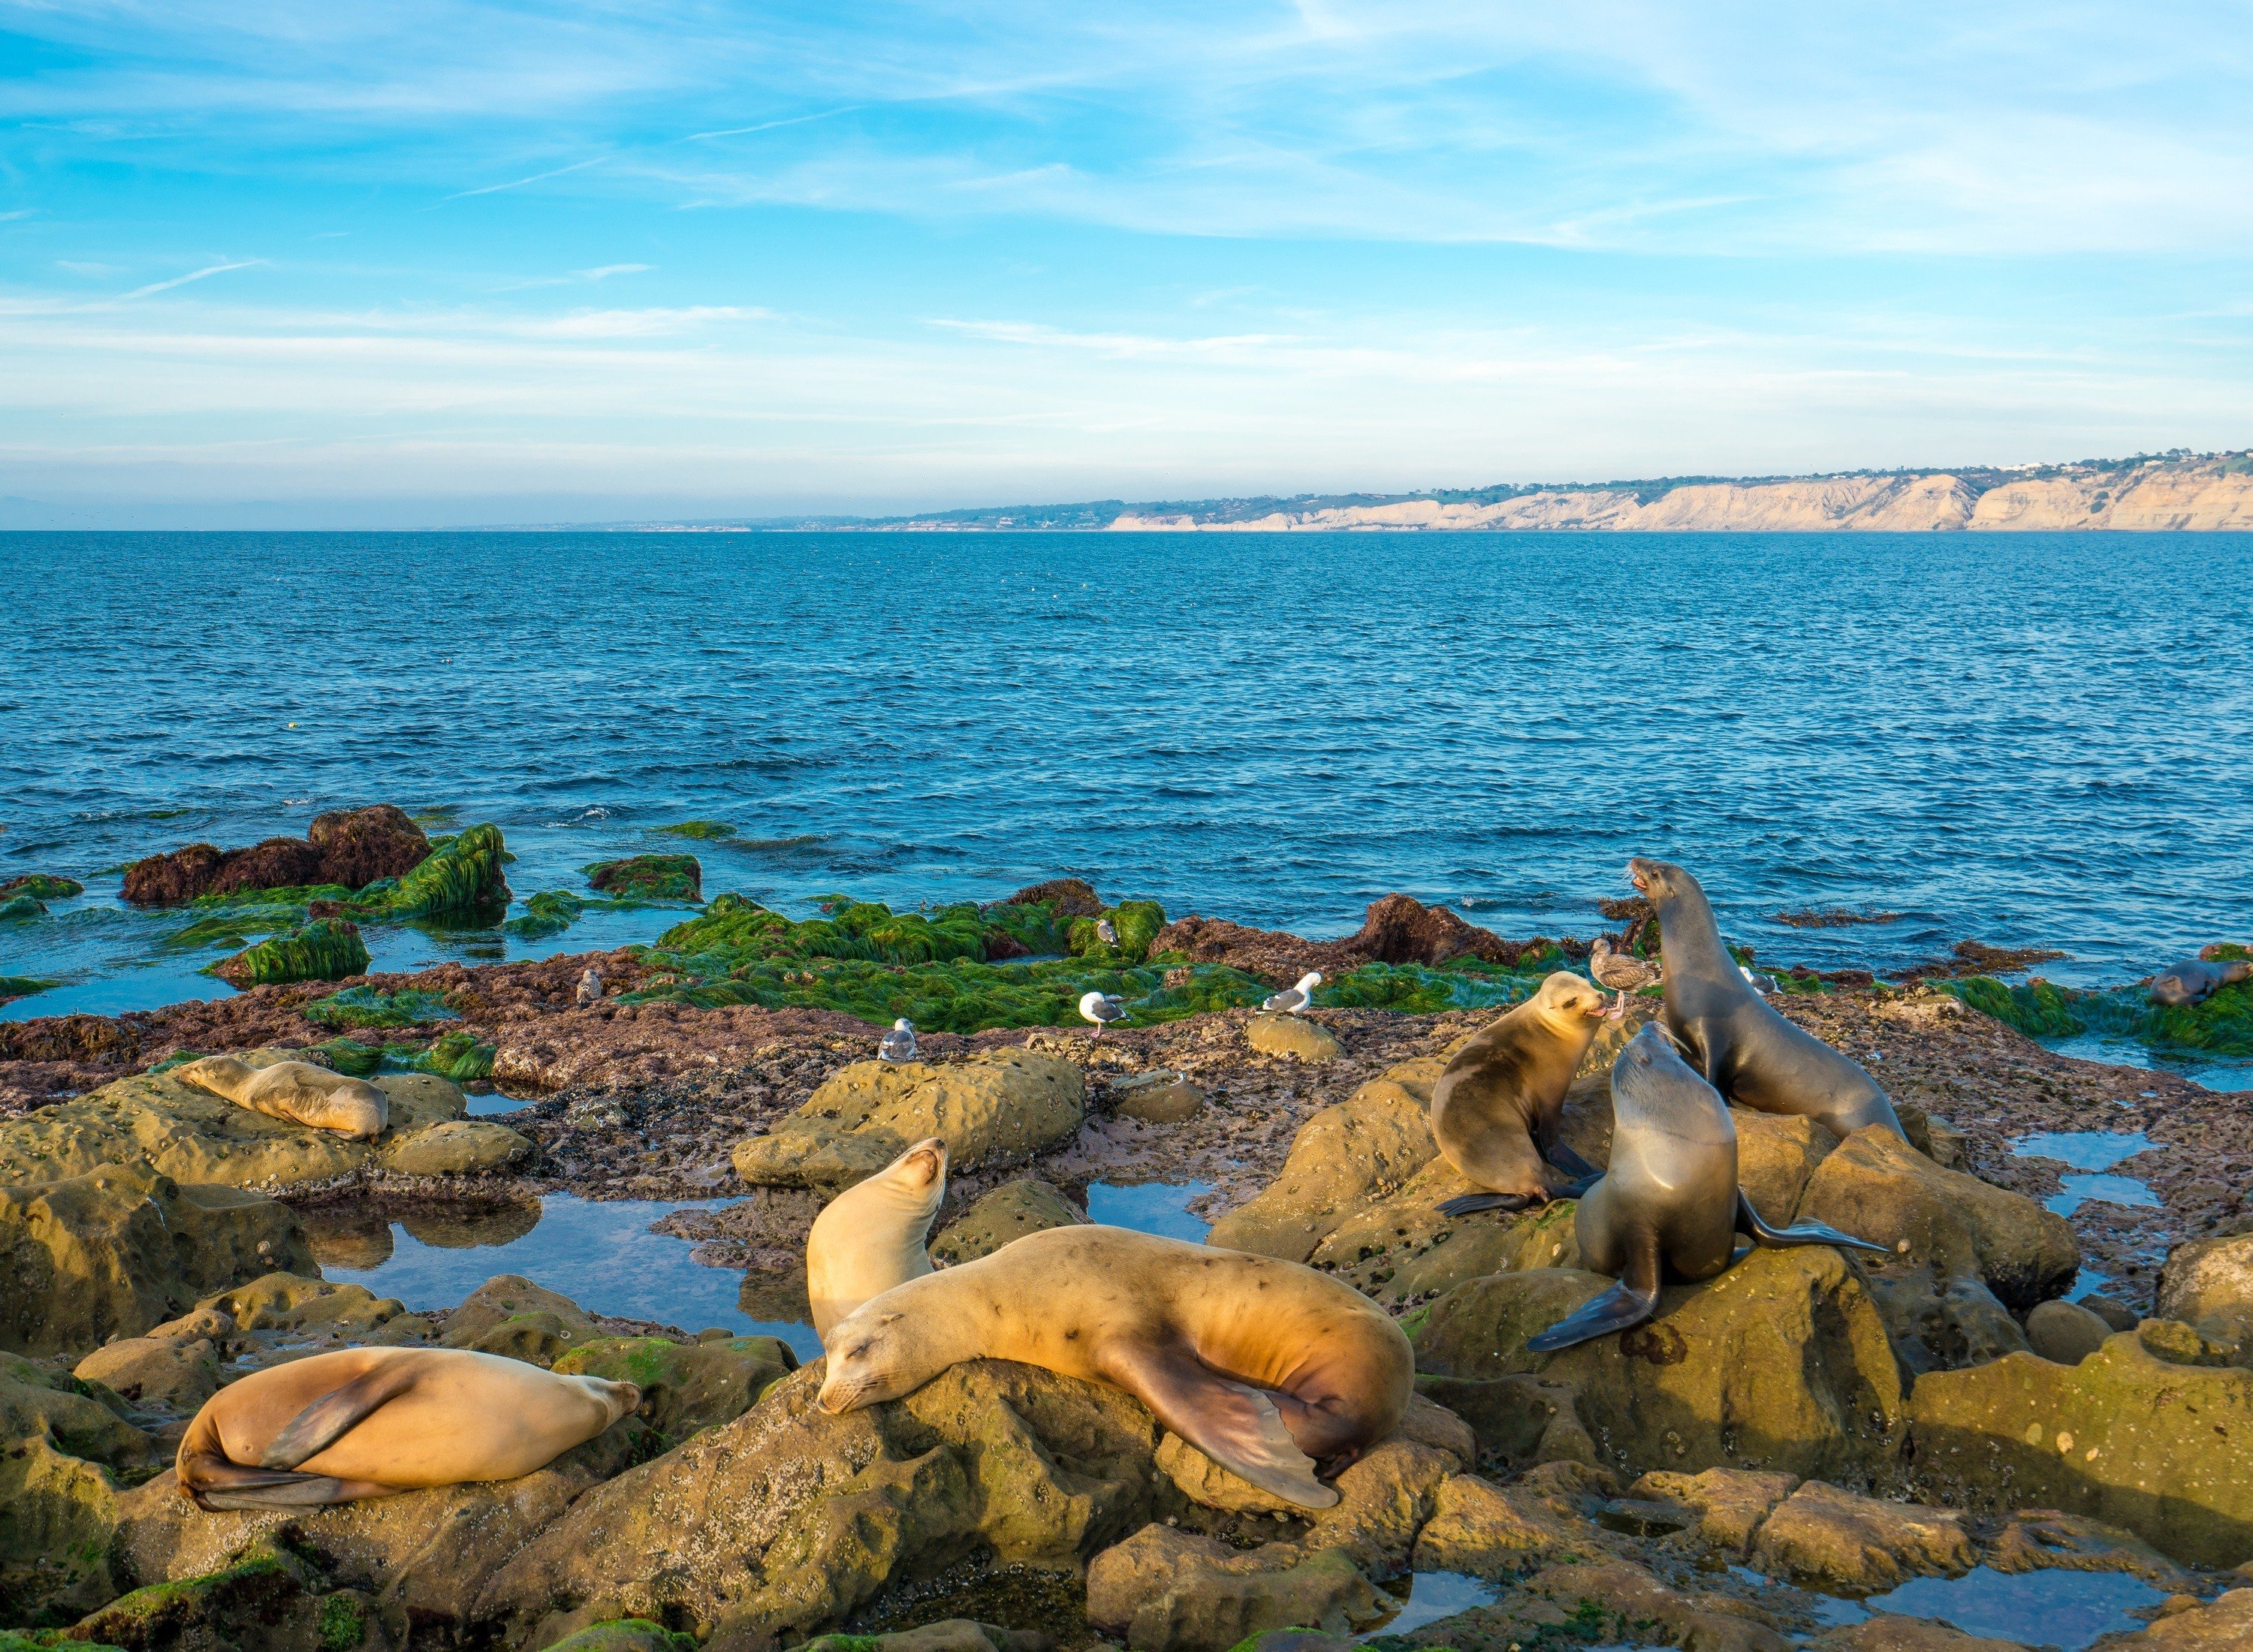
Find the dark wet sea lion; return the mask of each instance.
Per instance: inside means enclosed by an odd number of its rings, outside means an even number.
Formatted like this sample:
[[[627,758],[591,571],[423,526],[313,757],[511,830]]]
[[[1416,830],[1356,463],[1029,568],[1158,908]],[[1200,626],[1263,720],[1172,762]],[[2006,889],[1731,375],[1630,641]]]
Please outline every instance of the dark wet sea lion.
[[[1533,996],[1482,1030],[1452,1058],[1433,1087],[1429,1120],[1441,1154],[1453,1168],[1489,1192],[1451,1198],[1437,1207],[1447,1215],[1487,1209],[1516,1209],[1579,1194],[1598,1173],[1557,1138],[1564,1096],[1606,1013],[1606,996],[1577,974],[1559,971],[1547,976]]]
[[[1714,1277],[1736,1260],[1740,1233],[1766,1245],[1833,1244],[1887,1254],[1886,1248],[1816,1222],[1779,1230],[1764,1222],[1738,1184],[1737,1138],[1725,1103],[1681,1058],[1659,1025],[1652,1022],[1638,1031],[1614,1064],[1611,1081],[1615,1125],[1608,1168],[1577,1204],[1574,1226],[1586,1267],[1617,1278],[1617,1284],[1525,1344],[1532,1351],[1553,1351],[1640,1323],[1655,1311],[1663,1277],[1694,1282]]]
[[[903,1396],[964,1360],[1010,1359],[1121,1388],[1140,1398],[1167,1428],[1244,1479],[1304,1508],[1332,1507],[1339,1494],[1315,1477],[1317,1466],[1339,1471],[1398,1426],[1412,1389],[1413,1356],[1405,1334],[1381,1308],[1343,1283],[1298,1264],[1106,1226],[1078,1225],[1028,1233],[984,1258],[900,1284],[833,1328],[820,1405],[835,1414]]]
[[[2253,960],[2199,960],[2180,964],[2152,978],[2147,993],[2151,1003],[2171,1007],[2188,1007],[2201,1003],[2222,986],[2253,979]]]
[[[1660,920],[1665,1023],[1707,1081],[1730,1100],[1758,1112],[1813,1118],[1842,1140],[1854,1131],[1876,1123],[1901,1134],[1901,1125],[1886,1092],[1862,1066],[1790,1022],[1765,1001],[1723,944],[1710,905],[1696,879],[1678,866],[1639,857],[1628,863],[1630,879],[1652,903]]]
[[[176,1464],[180,1491],[206,1509],[313,1506],[382,1496],[415,1488],[518,1478],[596,1435],[639,1405],[640,1391],[634,1384],[584,1376],[561,1376],[513,1358],[464,1350],[418,1348],[359,1348],[316,1355],[253,1373],[220,1390],[196,1414],[179,1446]]]

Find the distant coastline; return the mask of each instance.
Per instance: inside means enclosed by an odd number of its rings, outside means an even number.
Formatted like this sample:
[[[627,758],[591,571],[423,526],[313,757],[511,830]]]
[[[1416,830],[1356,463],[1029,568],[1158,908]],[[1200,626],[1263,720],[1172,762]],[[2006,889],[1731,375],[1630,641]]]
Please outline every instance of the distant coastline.
[[[817,517],[599,525],[646,532],[720,532],[792,528],[881,532],[1070,531],[1095,532],[1490,531],[1866,531],[1894,532],[2114,530],[2156,532],[2253,531],[2253,450],[2194,455],[2178,449],[2165,455],[2033,466],[1856,471],[1810,477],[1679,477],[1586,484],[1531,484],[1391,494],[1311,495],[1153,502],[1106,501],[987,507],[893,518]]]

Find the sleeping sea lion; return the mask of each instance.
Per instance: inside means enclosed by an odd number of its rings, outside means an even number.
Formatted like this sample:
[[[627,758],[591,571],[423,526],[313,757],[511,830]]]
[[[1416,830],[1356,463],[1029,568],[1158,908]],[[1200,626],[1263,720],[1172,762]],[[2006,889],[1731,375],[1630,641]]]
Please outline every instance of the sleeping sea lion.
[[[1576,1206],[1575,1230],[1587,1268],[1617,1278],[1617,1284],[1524,1345],[1534,1351],[1553,1351],[1643,1322],[1655,1311],[1664,1272],[1693,1283],[1719,1274],[1735,1260],[1740,1232],[1767,1246],[1828,1244],[1888,1254],[1887,1248],[1814,1222],[1779,1230],[1764,1222],[1738,1184],[1737,1140],[1721,1096],[1684,1062],[1658,1023],[1650,1023],[1631,1039],[1611,1070],[1615,1130],[1608,1168]]]
[[[471,1351],[421,1348],[359,1348],[317,1355],[255,1372],[220,1390],[196,1414],[179,1446],[175,1465],[181,1492],[206,1509],[319,1505],[382,1496],[415,1488],[515,1478],[539,1469],[566,1450],[597,1435],[641,1403],[636,1385],[586,1376],[561,1376],[515,1359]]]
[[[382,1133],[388,1122],[388,1098],[378,1085],[307,1063],[287,1061],[255,1069],[234,1057],[218,1056],[199,1059],[175,1070],[174,1077],[255,1112],[316,1128],[333,1130],[355,1137],[372,1138]]]
[[[830,1202],[815,1218],[806,1241],[807,1282],[814,1329],[826,1341],[830,1328],[871,1298],[904,1281],[933,1272],[924,1243],[945,1193],[947,1153],[944,1140],[933,1136],[909,1147],[882,1171],[859,1182]]]
[[[1450,1216],[1487,1209],[1517,1209],[1580,1193],[1599,1173],[1557,1138],[1564,1096],[1607,1011],[1605,994],[1576,974],[1560,971],[1548,974],[1532,996],[1479,1033],[1452,1058],[1433,1087],[1429,1115],[1433,1136],[1448,1165],[1489,1192],[1451,1197],[1437,1208]]]
[[[1880,1123],[1900,1135],[1902,1127],[1887,1094],[1863,1067],[1790,1022],[1766,1002],[1725,947],[1707,900],[1696,879],[1678,866],[1639,857],[1629,862],[1629,877],[1652,903],[1660,922],[1665,1024],[1710,1084],[1731,1100],[1757,1112],[1813,1118],[1841,1140],[1865,1126]]]
[[[2253,979],[2253,960],[2207,960],[2203,958],[2178,965],[2152,978],[2147,990],[2150,1002],[2169,1007],[2188,1007],[2201,1003],[2222,986]]]
[[[977,1358],[1010,1359],[1121,1388],[1140,1398],[1167,1428],[1244,1479],[1303,1508],[1332,1507],[1339,1494],[1315,1478],[1317,1465],[1336,1473],[1397,1427],[1411,1394],[1414,1360],[1406,1337],[1383,1310],[1345,1284],[1298,1264],[1107,1226],[1077,1225],[1029,1233],[986,1257],[904,1283],[871,1300],[834,1328],[820,1405],[836,1414],[908,1394],[957,1363]]]

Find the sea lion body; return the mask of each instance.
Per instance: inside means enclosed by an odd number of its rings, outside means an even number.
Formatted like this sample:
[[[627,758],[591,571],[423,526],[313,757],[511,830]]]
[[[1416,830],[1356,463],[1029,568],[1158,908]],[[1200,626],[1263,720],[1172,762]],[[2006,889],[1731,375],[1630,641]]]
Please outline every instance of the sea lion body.
[[[933,1272],[925,1246],[929,1230],[945,1195],[947,1158],[945,1140],[933,1137],[914,1144],[882,1171],[845,1190],[823,1209],[811,1227],[806,1244],[807,1280],[814,1330],[826,1342],[830,1328],[868,1300],[896,1285]]]
[[[1665,1023],[1710,1084],[1732,1101],[1758,1112],[1813,1118],[1841,1139],[1875,1123],[1902,1134],[1900,1120],[1886,1092],[1862,1066],[1790,1022],[1763,1000],[1723,944],[1710,904],[1694,877],[1678,866],[1638,857],[1629,862],[1629,876],[1654,905],[1660,922]]]
[[[1450,1216],[1486,1209],[1517,1209],[1580,1193],[1596,1171],[1556,1139],[1565,1096],[1606,1012],[1605,994],[1575,974],[1559,971],[1546,977],[1535,994],[1479,1033],[1452,1058],[1433,1087],[1429,1119],[1440,1153],[1453,1168],[1489,1192],[1449,1199],[1439,1208]]]
[[[1611,1084],[1615,1125],[1608,1170],[1580,1200],[1575,1214],[1575,1233],[1587,1268],[1614,1276],[1620,1283],[1525,1344],[1535,1351],[1552,1351],[1636,1324],[1654,1313],[1664,1277],[1694,1282],[1717,1276],[1736,1259],[1740,1234],[1768,1245],[1829,1244],[1880,1252],[1886,1248],[1815,1223],[1776,1230],[1762,1219],[1739,1187],[1737,1136],[1721,1095],[1685,1063],[1655,1022],[1642,1028],[1614,1063]]]
[[[388,1126],[388,1098],[376,1084],[307,1063],[287,1061],[257,1069],[233,1057],[214,1056],[189,1063],[174,1071],[179,1080],[267,1116],[370,1140]]]
[[[196,1414],[179,1446],[176,1465],[182,1492],[206,1509],[282,1507],[347,1502],[415,1488],[521,1477],[597,1434],[639,1405],[641,1392],[631,1384],[555,1374],[521,1361],[465,1350],[363,1347],[317,1355],[255,1372],[220,1390]]]
[[[2219,986],[2253,979],[2253,961],[2197,959],[2176,965],[2152,978],[2147,991],[2150,1002],[2172,1007],[2190,1007],[2204,1002]]]
[[[987,1257],[896,1286],[835,1327],[820,1404],[835,1413],[904,1396],[954,1364],[974,1358],[1009,1359],[1125,1389],[1144,1401],[1166,1427],[1245,1480],[1306,1508],[1331,1507],[1339,1495],[1314,1476],[1318,1462],[1341,1468],[1398,1426],[1412,1388],[1413,1356],[1405,1335],[1383,1310],[1341,1282],[1297,1264],[1106,1226],[1078,1225],[1029,1233]]]

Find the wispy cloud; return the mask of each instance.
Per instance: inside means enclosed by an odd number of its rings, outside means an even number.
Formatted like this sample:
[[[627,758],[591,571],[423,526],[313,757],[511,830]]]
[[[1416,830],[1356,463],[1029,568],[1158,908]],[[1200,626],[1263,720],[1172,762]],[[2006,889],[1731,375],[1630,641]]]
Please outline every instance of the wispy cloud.
[[[206,280],[216,275],[265,264],[266,260],[250,259],[211,265],[181,275],[150,283],[115,296],[109,303],[122,303],[145,297]]]
[[[597,166],[612,157],[605,154],[506,182],[455,192],[443,198],[449,201],[489,195],[514,190]]]

